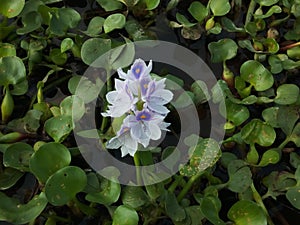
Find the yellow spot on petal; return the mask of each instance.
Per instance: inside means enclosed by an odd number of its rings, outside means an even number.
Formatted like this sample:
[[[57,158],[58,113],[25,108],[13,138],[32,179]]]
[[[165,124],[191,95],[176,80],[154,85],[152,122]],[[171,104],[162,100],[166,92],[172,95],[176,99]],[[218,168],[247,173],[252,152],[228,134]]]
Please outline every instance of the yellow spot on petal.
[[[139,74],[141,72],[140,68],[138,68],[135,70],[136,74]]]
[[[145,116],[144,114],[140,116],[141,119],[145,119],[146,118],[146,114]]]

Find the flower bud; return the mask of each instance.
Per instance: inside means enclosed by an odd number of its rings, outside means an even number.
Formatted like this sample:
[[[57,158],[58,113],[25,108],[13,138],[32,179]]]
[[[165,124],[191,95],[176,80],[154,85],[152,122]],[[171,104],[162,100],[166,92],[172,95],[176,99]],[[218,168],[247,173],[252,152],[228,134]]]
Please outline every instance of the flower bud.
[[[2,120],[5,124],[11,115],[13,111],[14,107],[14,102],[11,94],[8,88],[5,88],[6,92],[1,105]]]
[[[207,21],[205,25],[205,30],[207,31],[214,27],[215,24],[214,17],[212,17],[208,20]]]
[[[19,141],[24,138],[25,138],[25,135],[21,133],[17,132],[12,132],[7,134],[6,134],[0,137],[0,143],[13,143]]]

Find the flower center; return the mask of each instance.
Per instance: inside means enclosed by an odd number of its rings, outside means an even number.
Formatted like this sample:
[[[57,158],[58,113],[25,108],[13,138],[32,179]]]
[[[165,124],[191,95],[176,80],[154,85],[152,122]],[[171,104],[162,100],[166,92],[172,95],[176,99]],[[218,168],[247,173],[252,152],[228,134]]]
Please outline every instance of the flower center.
[[[139,113],[138,113],[136,117],[137,121],[149,121],[151,117],[151,114],[147,112],[143,111]]]
[[[133,70],[133,73],[136,79],[139,79],[142,71],[142,66],[141,65],[137,65]]]

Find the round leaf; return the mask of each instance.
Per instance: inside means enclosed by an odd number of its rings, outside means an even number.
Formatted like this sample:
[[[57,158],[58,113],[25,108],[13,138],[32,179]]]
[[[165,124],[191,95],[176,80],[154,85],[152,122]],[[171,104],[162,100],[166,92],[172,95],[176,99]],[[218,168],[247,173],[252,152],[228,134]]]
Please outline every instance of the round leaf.
[[[41,182],[45,183],[50,176],[58,170],[69,165],[71,161],[71,156],[69,151],[64,145],[57,143],[46,143],[41,146],[32,156],[30,160],[30,168],[33,173]]]
[[[22,60],[19,58],[15,56],[10,56],[6,57],[0,58],[0,85],[4,86],[8,86],[10,84],[14,85],[24,80],[26,75],[26,72],[25,67]]]
[[[47,181],[45,188],[45,193],[49,202],[53,205],[58,206],[64,205],[74,198],[76,194],[83,190],[87,183],[87,177],[84,171],[78,167],[73,166],[69,166],[59,170],[52,175]]]
[[[7,43],[0,43],[0,57],[12,56],[16,56],[16,49],[14,45]]]
[[[250,115],[248,108],[242,105],[236,104],[231,101],[227,99],[225,102],[226,108],[226,110],[223,110],[222,107],[225,104],[220,104],[220,112],[222,113],[227,112],[225,113],[227,114],[222,116],[226,116],[227,120],[233,122],[235,126],[239,126],[240,125],[248,119]]]
[[[144,190],[140,187],[130,186],[126,186],[122,191],[122,200],[123,204],[131,207],[134,209],[138,209],[138,208],[143,206],[144,205],[149,201],[148,197]]]
[[[289,105],[294,103],[298,100],[299,94],[299,87],[294,84],[284,84],[280,86],[279,86],[277,90],[277,94],[275,99],[274,100],[275,103],[283,105]]]
[[[36,196],[26,204],[20,204],[18,200],[14,198],[11,198],[5,195],[4,193],[0,192],[0,221],[6,221],[15,224],[26,224],[32,221],[37,217],[39,216],[46,206],[48,202],[46,197],[43,191],[40,195]]]
[[[158,7],[158,6],[160,2],[160,0],[145,0],[145,2],[147,6],[147,10],[152,10]]]
[[[51,136],[54,140],[54,141],[59,143],[63,141],[70,133],[72,130],[73,124],[72,117],[68,115],[62,115],[54,117],[53,117],[49,119],[45,122],[45,130],[49,136]]]
[[[236,56],[238,47],[236,43],[231,39],[222,39],[217,42],[213,42],[209,43],[208,48],[210,52],[212,62],[216,63],[219,62],[223,62],[227,60],[231,59]]]
[[[22,18],[22,22],[24,27],[17,29],[16,33],[19,35],[21,35],[29,33],[41,27],[42,21],[42,19],[39,13],[34,11],[28,13],[23,17]]]
[[[74,41],[70,38],[65,38],[61,43],[61,53],[66,52],[66,51],[71,49],[73,47],[74,43]]]
[[[93,17],[89,24],[87,29],[84,33],[91,37],[95,37],[96,36],[100,33],[102,32],[102,27],[104,23],[105,19],[101,17]]]
[[[4,190],[8,189],[14,185],[15,185],[18,180],[23,176],[23,173],[18,170],[11,168],[6,168],[2,173],[1,171],[0,178],[0,190]]]
[[[251,184],[252,182],[252,174],[250,168],[246,166],[244,162],[240,160],[235,160],[231,162],[230,162],[228,166],[229,180],[228,185],[228,189],[232,191],[237,193],[241,193],[247,190]]]
[[[261,161],[260,159],[260,163],[257,165],[263,167],[268,165],[269,164],[275,164],[280,160],[280,156],[278,152],[275,150],[271,150],[273,149],[266,151],[263,155]]]
[[[280,0],[255,0],[259,5],[264,6],[270,6],[275,4]]]
[[[300,188],[299,186],[295,186],[295,187],[289,189],[286,193],[286,197],[289,201],[295,208],[300,209]]]
[[[189,164],[181,168],[180,173],[186,176],[192,176],[198,173],[203,171],[209,167],[213,166],[217,161],[220,158],[221,154],[220,148],[218,144],[215,140],[208,138],[206,139],[201,139],[197,145],[196,147],[192,146],[189,151],[191,155]]]
[[[201,23],[207,16],[208,14],[208,9],[201,3],[197,1],[196,1],[192,2],[192,3],[188,9],[189,13],[199,22]]]
[[[71,116],[73,120],[77,121],[78,120],[84,115],[85,111],[85,105],[82,99],[79,97],[75,95],[74,95],[66,97],[60,104],[61,112],[62,115],[66,115]]]
[[[139,218],[137,212],[134,210],[126,206],[122,205],[120,206],[118,206],[114,212],[113,217],[113,221],[112,225],[138,225]],[[127,216],[124,216],[125,215]]]
[[[275,131],[272,126],[269,125],[262,122],[261,120],[257,119],[253,119],[241,129],[241,136],[244,141],[248,144],[252,144],[256,143],[262,146],[268,146],[272,145],[275,140],[276,136],[276,135]]]
[[[10,167],[23,171],[29,171],[29,164],[30,158],[31,156],[34,152],[33,148],[28,144],[22,142],[18,142],[18,143],[13,144],[7,148],[7,149],[4,154],[3,158],[3,162],[5,166]]]
[[[225,15],[230,11],[231,7],[229,1],[230,0],[211,0],[210,4],[210,8],[214,15],[215,16],[223,16]]]
[[[106,52],[110,50],[111,48],[111,41],[110,39],[92,38],[84,42],[83,46],[82,44],[81,53],[82,59],[85,64],[90,65],[98,58]]]
[[[52,16],[50,21],[49,28],[50,32],[56,35],[61,36],[65,35],[68,29],[73,28],[75,28],[78,24],[80,22],[81,18],[80,14],[75,10],[71,8],[59,8],[57,11],[57,12],[52,13]]]
[[[251,201],[245,200],[240,200],[231,207],[227,215],[230,220],[234,221],[236,225],[245,225],[254,224],[267,225],[267,220],[265,215],[263,211],[258,205]]]
[[[105,11],[112,11],[117,10],[122,8],[124,6],[119,2],[121,1],[115,0],[96,0],[101,7],[105,9]]]
[[[110,205],[116,202],[119,198],[121,191],[121,187],[119,183],[115,182],[105,179],[103,179],[101,183],[100,190],[100,191],[92,193],[87,194],[86,196],[86,200],[97,203],[105,205]]]
[[[25,0],[1,0],[0,5],[0,13],[5,16],[9,18],[11,18],[19,15],[21,12],[25,4]]]
[[[241,78],[253,85],[256,91],[264,91],[272,87],[273,83],[274,83],[274,79],[272,75],[262,64],[257,61],[253,60],[249,60],[242,64],[241,68],[240,69]]]
[[[120,29],[124,27],[126,22],[126,18],[123,14],[119,13],[118,13],[110,15],[106,18],[103,25],[105,34],[106,33],[108,33],[116,29]]]

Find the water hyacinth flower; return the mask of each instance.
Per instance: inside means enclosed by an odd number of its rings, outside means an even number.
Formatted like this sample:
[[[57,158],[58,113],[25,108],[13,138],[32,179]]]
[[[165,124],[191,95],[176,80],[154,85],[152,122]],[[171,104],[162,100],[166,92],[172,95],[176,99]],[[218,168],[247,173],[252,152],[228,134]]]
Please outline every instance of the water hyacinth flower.
[[[165,89],[165,78],[158,81],[152,79],[150,73],[152,69],[152,61],[149,62],[148,67],[142,59],[137,59],[125,74],[121,68],[117,70],[119,77],[123,80],[115,79],[115,91],[107,93],[106,97],[109,104],[107,112],[101,114],[104,116],[117,117],[127,115],[123,121],[120,129],[115,137],[108,141],[106,147],[113,149],[121,148],[122,157],[128,154],[134,156],[139,144],[146,148],[149,144],[151,140],[158,140],[161,136],[163,130],[168,131],[167,127],[171,124],[163,122],[169,111],[165,105],[171,101],[173,97],[173,93],[170,91]]]

